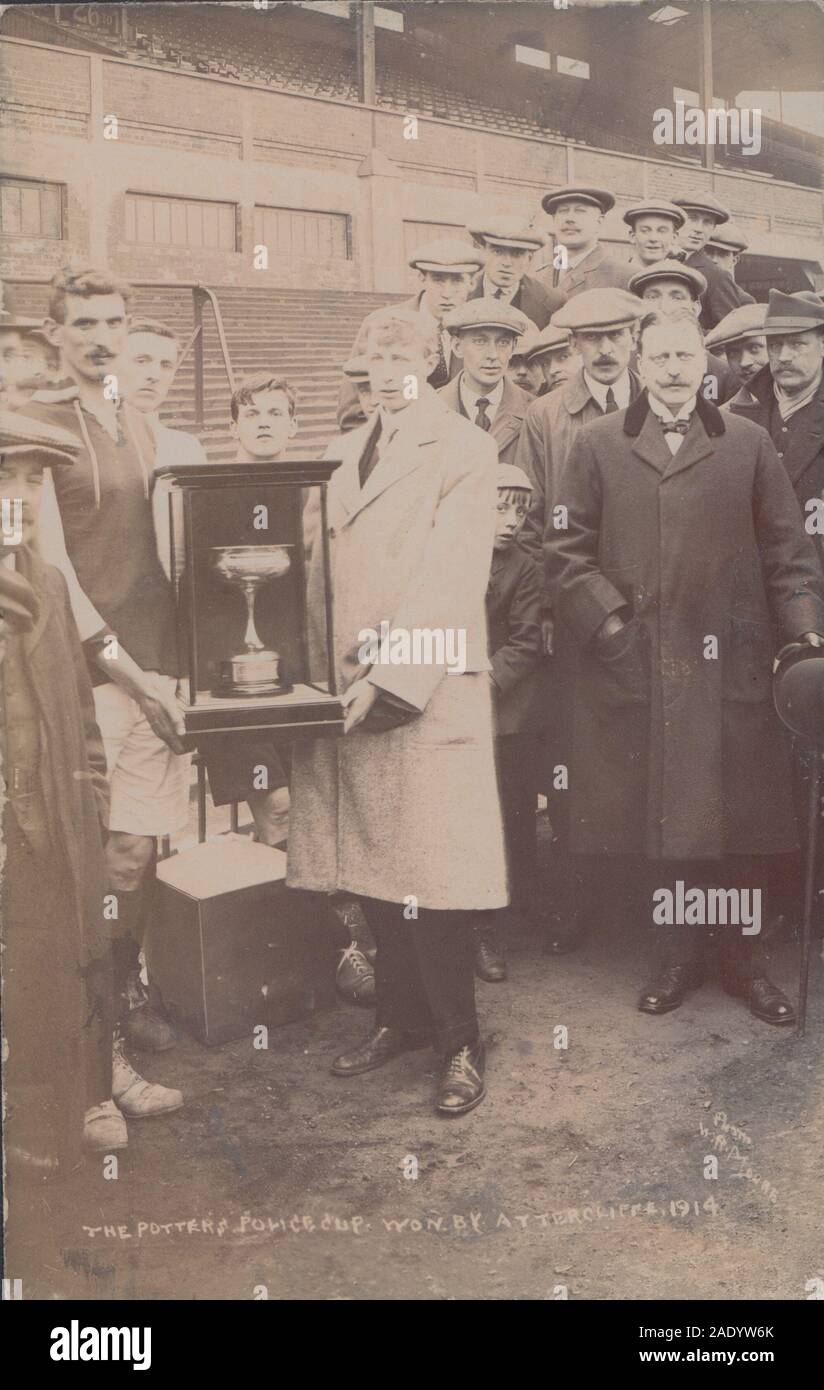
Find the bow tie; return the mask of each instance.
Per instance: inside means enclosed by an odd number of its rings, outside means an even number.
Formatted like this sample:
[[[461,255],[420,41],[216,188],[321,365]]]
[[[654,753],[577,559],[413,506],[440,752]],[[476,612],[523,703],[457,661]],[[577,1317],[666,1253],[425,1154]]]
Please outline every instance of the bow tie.
[[[686,419],[679,419],[674,421],[661,421],[662,426],[664,433],[676,433],[684,435],[688,432],[690,422]]]

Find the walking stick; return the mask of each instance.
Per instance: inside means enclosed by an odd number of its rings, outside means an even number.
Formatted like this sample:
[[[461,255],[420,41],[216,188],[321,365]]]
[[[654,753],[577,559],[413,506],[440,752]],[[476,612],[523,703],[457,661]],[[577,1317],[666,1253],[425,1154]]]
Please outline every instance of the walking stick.
[[[811,956],[813,911],[815,896],[815,878],[821,786],[821,754],[817,744],[813,750],[813,763],[810,780],[804,892],[804,905],[802,929],[796,1037],[805,1037],[809,975]]]

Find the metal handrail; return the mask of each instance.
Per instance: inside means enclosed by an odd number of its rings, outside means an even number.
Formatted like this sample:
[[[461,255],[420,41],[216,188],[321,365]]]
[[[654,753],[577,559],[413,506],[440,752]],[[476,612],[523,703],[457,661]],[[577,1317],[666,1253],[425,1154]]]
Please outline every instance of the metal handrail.
[[[192,294],[193,313],[195,325],[193,335],[182,353],[178,367],[182,364],[190,349],[194,345],[195,380],[194,385],[195,425],[197,429],[204,429],[204,365],[203,342],[203,304],[207,301],[213,312],[220,349],[229,389],[233,394],[235,387],[235,376],[232,366],[220,306],[215,292],[202,282],[177,281],[134,281],[129,282],[133,289],[170,290],[190,290]],[[49,286],[51,281],[50,277],[22,276],[12,276],[3,278],[3,285],[16,286]]]

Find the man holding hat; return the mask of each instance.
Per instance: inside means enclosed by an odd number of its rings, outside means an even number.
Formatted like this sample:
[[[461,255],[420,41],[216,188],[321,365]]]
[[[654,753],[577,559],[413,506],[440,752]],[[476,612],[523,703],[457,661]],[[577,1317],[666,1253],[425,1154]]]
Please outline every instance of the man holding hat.
[[[569,332],[574,350],[580,354],[581,364],[565,385],[532,403],[526,416],[515,460],[533,482],[533,496],[521,543],[543,567],[544,552],[556,523],[557,480],[575,439],[587,425],[629,405],[640,389],[639,379],[630,368],[635,326],[642,310],[636,299],[620,289],[590,289],[575,296],[555,316],[554,327]],[[568,854],[566,846],[569,791],[556,789],[546,781],[552,827],[556,830],[555,883],[557,910],[549,927],[547,947],[553,955],[565,952],[577,946],[585,929],[587,910],[581,903],[585,884],[577,876],[577,863]],[[552,596],[545,580],[543,599],[544,648],[552,657],[548,673],[551,718],[546,747],[548,768],[570,767],[571,686],[570,681],[570,637],[554,625]]]
[[[705,332],[715,327],[725,315],[742,304],[753,302],[751,296],[737,286],[731,273],[705,252],[707,244],[722,225],[730,222],[730,214],[724,206],[710,195],[675,197],[673,203],[684,211],[686,220],[679,234],[679,242],[688,266],[700,271],[707,283],[701,297],[700,325]]]
[[[551,324],[532,339],[526,349],[525,355],[528,365],[539,370],[543,379],[543,384],[537,394],[543,396],[563,385],[570,377],[580,362],[572,345],[572,334],[570,330]]]
[[[561,246],[566,249],[565,269],[556,265],[554,259],[538,269],[551,271],[551,284],[569,298],[591,288],[627,288],[630,270],[626,264],[608,255],[600,244],[599,235],[604,216],[614,207],[615,199],[607,190],[578,185],[565,187],[547,194],[542,198],[542,207],[554,219],[555,259]]]
[[[418,272],[421,288],[415,296],[394,306],[422,314],[435,335],[436,355],[428,381],[435,390],[446,384],[460,369],[460,360],[453,356],[450,337],[443,325],[444,316],[465,302],[472,288],[473,278],[483,266],[484,255],[468,243],[454,238],[443,238],[420,245],[408,259],[409,266]],[[346,377],[342,384],[339,398],[337,418],[342,433],[356,426],[359,414],[357,392],[353,382]],[[379,309],[366,316],[357,334],[350,357],[362,356],[371,322],[383,309]]]
[[[675,315],[648,314],[639,326],[639,369],[646,389],[630,407],[592,424],[578,435],[557,483],[557,499],[566,509],[566,526],[553,532],[545,549],[558,615],[575,637],[572,805],[572,849],[583,855],[631,856],[646,864],[643,915],[655,938],[655,975],[638,1002],[642,1011],[659,1015],[677,1007],[701,979],[701,925],[720,922],[722,983],[728,993],[743,997],[756,1017],[775,1025],[793,1022],[793,1008],[764,972],[760,902],[775,860],[798,845],[789,749],[772,702],[772,663],[777,648],[792,640],[821,645],[824,631],[824,583],[785,473],[765,432],[719,410],[698,391],[705,371],[702,334],[692,312]],[[705,916],[706,884],[722,890],[730,915]]]
[[[730,368],[745,386],[768,363],[767,344],[764,328],[767,306],[755,302],[740,307],[729,314],[712,330],[705,336],[705,347],[718,348],[723,354]]]
[[[668,259],[634,272],[629,285],[630,291],[643,301],[648,311],[656,310],[667,317],[687,309],[698,317],[701,307],[701,298],[707,287],[707,280],[703,273],[692,266],[674,259]],[[708,351],[707,356],[707,373],[702,390],[704,397],[720,403],[729,400],[739,387],[739,380],[724,360]]]
[[[629,239],[633,246],[633,254],[630,263],[634,269],[646,267],[671,256],[678,230],[685,224],[685,214],[680,208],[665,200],[649,200],[628,208],[623,215],[623,220],[629,228]]]
[[[556,289],[547,288],[539,279],[526,273],[532,257],[546,242],[546,235],[531,226],[523,226],[511,219],[498,219],[468,229],[485,252],[486,258],[484,269],[471,293],[470,298],[491,298],[508,303],[520,311],[540,330],[548,324],[552,314],[566,302],[566,296]]]
[[[504,300],[486,297],[471,299],[445,317],[444,324],[452,336],[455,354],[462,363],[461,373],[439,391],[445,404],[488,433],[497,444],[499,463],[513,463],[522,426],[531,398],[507,379],[506,370],[518,339],[527,330],[528,322],[524,315]]]

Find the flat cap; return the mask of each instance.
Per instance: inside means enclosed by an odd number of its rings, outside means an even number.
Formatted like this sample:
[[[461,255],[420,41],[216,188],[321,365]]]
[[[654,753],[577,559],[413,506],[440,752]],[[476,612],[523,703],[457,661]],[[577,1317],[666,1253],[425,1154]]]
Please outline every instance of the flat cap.
[[[604,215],[613,208],[615,203],[615,198],[609,191],[595,187],[579,185],[572,185],[547,193],[542,200],[542,208],[551,215],[560,202],[574,201],[590,203],[598,207]]]
[[[48,348],[49,344],[45,331],[43,320],[21,317],[4,310],[0,312],[0,334],[5,330],[17,332],[24,338],[35,339],[44,346]]]
[[[665,259],[636,272],[629,281],[629,291],[640,298],[646,285],[658,279],[672,279],[681,281],[688,287],[694,300],[699,299],[707,289],[707,282],[705,276],[693,267],[673,259]]]
[[[656,216],[665,217],[672,220],[677,229],[683,226],[686,220],[685,215],[681,208],[672,203],[665,200],[657,200],[653,199],[633,205],[624,212],[623,220],[628,226],[633,227],[635,220],[643,216]]]
[[[363,355],[359,355],[348,360],[343,367],[343,374],[355,382],[364,381],[369,381],[369,374],[367,358]]]
[[[737,341],[764,335],[767,305],[760,303],[742,305],[730,312],[711,330],[705,336],[705,344],[708,348],[723,347]]]
[[[438,271],[456,273],[474,273],[481,269],[484,263],[482,254],[467,242],[454,238],[444,238],[425,243],[418,247],[408,258],[409,267],[422,271]]]
[[[696,211],[703,212],[715,218],[718,224],[729,221],[730,213],[720,202],[710,195],[703,194],[699,195],[686,195],[672,198],[672,202],[678,207],[688,211]]]
[[[634,322],[644,313],[637,298],[618,288],[599,288],[584,291],[570,299],[564,306],[553,315],[553,322],[556,328],[565,328],[573,331],[603,328],[617,328]]]
[[[453,309],[443,317],[443,327],[453,333],[466,329],[486,327],[504,330],[519,336],[525,333],[531,321],[520,311],[505,301],[490,296],[469,299],[463,304]]]
[[[525,355],[529,361],[537,360],[542,356],[553,352],[570,345],[572,335],[569,329],[551,323],[539,332],[533,344],[527,351]]]
[[[74,463],[83,446],[79,438],[66,430],[27,416],[19,411],[0,410],[0,453],[7,455],[16,455],[24,453],[37,453],[42,459],[45,466]]]
[[[496,471],[498,488],[515,488],[532,491],[533,485],[528,476],[521,468],[511,464],[499,464]]]
[[[804,291],[793,294],[787,294],[771,288],[763,331],[766,335],[802,332],[824,327],[824,301],[814,292]]]
[[[518,359],[528,359],[532,351],[540,336],[536,327],[529,320],[529,326],[526,331],[516,342],[512,356],[510,360],[510,364],[514,364]]]
[[[533,226],[524,224],[514,219],[498,218],[489,220],[469,228],[470,233],[485,244],[490,246],[509,247],[522,250],[535,251],[546,245],[547,237],[543,232]]]
[[[749,246],[749,237],[734,221],[730,221],[716,228],[712,235],[708,238],[707,245],[714,246],[725,250],[746,251]]]

